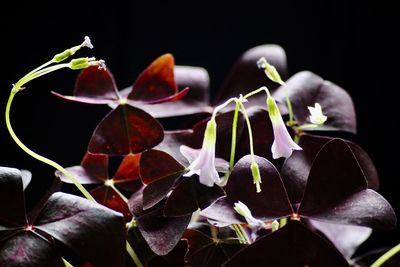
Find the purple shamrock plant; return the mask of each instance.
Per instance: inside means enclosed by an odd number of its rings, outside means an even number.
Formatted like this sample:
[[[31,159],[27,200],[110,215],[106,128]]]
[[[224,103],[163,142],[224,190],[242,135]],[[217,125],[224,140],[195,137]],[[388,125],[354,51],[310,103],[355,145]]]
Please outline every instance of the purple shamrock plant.
[[[104,61],[93,58],[80,58],[62,63],[83,47],[94,48],[87,36],[84,42],[55,56],[48,62],[30,72],[14,84],[6,108],[6,124],[11,136],[18,146],[31,156],[56,169],[54,185],[32,211],[25,210],[24,190],[32,177],[29,172],[0,167],[0,266],[291,266],[366,266],[363,259],[353,257],[359,245],[366,240],[374,229],[393,229],[396,225],[396,215],[390,204],[378,193],[379,179],[374,164],[366,152],[354,142],[342,138],[344,132],[349,136],[356,134],[356,116],[351,97],[341,88],[309,72],[300,72],[287,80],[286,57],[283,49],[274,45],[259,46],[248,51],[237,62],[213,101],[208,100],[208,73],[202,68],[175,66],[172,54],[162,55],[148,66],[128,88],[118,91],[112,72],[105,68]],[[29,81],[62,68],[82,69],[77,78],[73,95],[66,96],[53,92],[60,99],[89,104],[105,104],[111,108],[94,130],[80,165],[65,168],[29,149],[13,131],[10,120],[11,105],[15,96]],[[379,257],[372,266],[387,266],[397,259],[393,256],[400,248],[396,246]],[[60,183],[73,183],[85,198],[60,192]],[[109,171],[111,162],[118,164],[115,172]]]

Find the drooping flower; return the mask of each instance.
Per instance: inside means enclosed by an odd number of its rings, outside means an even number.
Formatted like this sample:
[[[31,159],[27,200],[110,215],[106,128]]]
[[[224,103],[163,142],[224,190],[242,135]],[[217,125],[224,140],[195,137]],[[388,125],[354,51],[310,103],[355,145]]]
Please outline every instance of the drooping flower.
[[[294,150],[302,150],[302,148],[294,142],[289,133],[282,118],[281,114],[277,105],[274,99],[268,94],[267,102],[269,115],[270,119],[272,123],[274,135],[274,141],[271,148],[273,158],[276,159],[282,157],[289,158]]]
[[[189,171],[183,176],[191,176],[195,174],[199,175],[199,179],[200,183],[209,187],[213,187],[214,183],[218,184],[220,182],[220,178],[216,166],[215,150],[217,125],[214,119],[211,119],[208,123],[205,131],[204,136],[202,147],[199,153],[193,158],[193,149],[183,145],[180,148],[181,153],[189,160],[190,164],[188,167]],[[222,171],[226,171],[228,169],[228,165],[225,161],[218,165],[222,165]]]
[[[309,106],[308,105],[308,109],[310,113],[310,116],[309,116],[311,123],[318,125],[322,125],[327,119],[327,116],[324,115],[322,111],[322,108],[319,103],[315,103],[315,107]]]
[[[257,231],[262,230],[260,229],[265,229],[269,228],[266,223],[259,219],[254,218],[250,210],[247,206],[247,205],[240,201],[234,203],[234,210],[240,215],[244,217],[251,230],[251,238],[254,242],[257,237]]]

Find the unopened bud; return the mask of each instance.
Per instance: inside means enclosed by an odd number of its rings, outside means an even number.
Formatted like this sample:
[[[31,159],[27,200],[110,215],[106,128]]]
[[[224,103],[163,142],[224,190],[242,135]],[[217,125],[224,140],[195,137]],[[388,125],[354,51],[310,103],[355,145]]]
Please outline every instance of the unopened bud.
[[[251,167],[252,174],[253,178],[253,182],[256,186],[256,192],[259,193],[261,192],[261,189],[260,184],[262,183],[261,178],[261,177],[258,164],[256,162],[252,162]]]

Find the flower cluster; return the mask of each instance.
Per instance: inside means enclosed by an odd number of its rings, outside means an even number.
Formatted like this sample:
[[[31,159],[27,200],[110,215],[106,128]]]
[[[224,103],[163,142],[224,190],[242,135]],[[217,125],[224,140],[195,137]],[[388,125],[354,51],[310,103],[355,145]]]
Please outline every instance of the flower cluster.
[[[231,75],[212,102],[208,102],[208,73],[202,68],[176,66],[172,54],[162,55],[149,65],[128,88],[118,90],[111,70],[104,67],[104,61],[92,57],[73,59],[68,63],[62,63],[83,47],[94,48],[87,36],[82,43],[56,55],[48,62],[28,73],[13,86],[6,109],[6,124],[11,136],[19,147],[31,156],[56,169],[54,184],[31,212],[25,208],[24,191],[31,179],[30,172],[0,167],[0,216],[0,266],[161,266],[364,266],[362,260],[353,257],[358,246],[367,239],[374,229],[393,229],[396,224],[396,216],[391,206],[379,193],[379,179],[372,161],[364,150],[352,141],[337,137],[342,131],[356,135],[356,119],[353,102],[346,91],[310,72],[299,72],[288,79],[284,50],[274,45],[261,46],[246,52],[233,68]],[[68,96],[53,92],[59,99],[88,104],[107,105],[111,108],[94,130],[80,164],[67,168],[30,150],[17,136],[11,127],[10,115],[13,99],[29,81],[62,68],[82,69],[76,81],[73,95]],[[73,184],[86,199],[66,193],[61,184]],[[400,248],[396,247],[379,258],[375,266],[389,259]],[[109,166],[116,163],[115,172]]]

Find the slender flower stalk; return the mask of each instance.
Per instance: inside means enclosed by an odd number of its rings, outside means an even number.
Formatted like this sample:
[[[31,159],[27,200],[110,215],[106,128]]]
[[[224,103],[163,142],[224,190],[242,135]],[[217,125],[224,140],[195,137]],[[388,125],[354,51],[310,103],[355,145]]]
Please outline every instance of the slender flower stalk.
[[[281,114],[277,105],[275,101],[270,94],[268,94],[267,103],[269,115],[273,127],[274,137],[275,138],[271,148],[273,158],[276,159],[282,157],[289,158],[294,150],[302,150],[302,148],[293,141],[290,135],[282,118]]]

